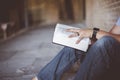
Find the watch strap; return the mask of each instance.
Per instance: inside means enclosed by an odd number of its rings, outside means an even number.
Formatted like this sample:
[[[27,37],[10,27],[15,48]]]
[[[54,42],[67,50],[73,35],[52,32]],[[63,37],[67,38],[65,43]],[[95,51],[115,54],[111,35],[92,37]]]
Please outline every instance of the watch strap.
[[[93,41],[97,40],[96,36],[98,31],[99,31],[99,28],[93,28],[92,40],[95,40]]]

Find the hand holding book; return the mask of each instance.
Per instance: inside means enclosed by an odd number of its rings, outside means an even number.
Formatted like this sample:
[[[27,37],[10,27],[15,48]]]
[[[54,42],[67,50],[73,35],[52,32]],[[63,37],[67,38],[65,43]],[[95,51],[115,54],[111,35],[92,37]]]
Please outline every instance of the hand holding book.
[[[86,52],[90,43],[90,41],[89,37],[86,36],[90,36],[86,33],[85,34],[85,29],[81,29],[79,28],[73,27],[66,25],[61,24],[57,24],[55,30],[53,38],[53,43],[56,43],[62,45],[71,47],[76,49],[81,50]],[[84,32],[84,36],[83,34]],[[78,35],[79,33],[79,37]]]
[[[70,29],[65,30],[68,32],[72,32],[74,34],[69,35],[69,38],[71,38],[79,36],[78,40],[76,42],[77,45],[83,38],[91,38],[92,36],[93,31],[92,33],[91,30],[87,29],[78,29],[72,28]]]

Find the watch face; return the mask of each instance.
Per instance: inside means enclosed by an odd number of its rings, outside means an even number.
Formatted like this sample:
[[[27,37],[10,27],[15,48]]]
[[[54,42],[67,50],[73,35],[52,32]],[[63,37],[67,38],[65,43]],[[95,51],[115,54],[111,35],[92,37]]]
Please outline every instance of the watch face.
[[[99,28],[93,28],[93,30],[99,31]]]

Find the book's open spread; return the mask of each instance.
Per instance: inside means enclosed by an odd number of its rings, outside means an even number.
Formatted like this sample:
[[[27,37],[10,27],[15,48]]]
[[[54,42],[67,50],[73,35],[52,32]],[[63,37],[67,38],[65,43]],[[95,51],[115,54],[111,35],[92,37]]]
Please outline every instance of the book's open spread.
[[[55,43],[66,46],[71,47],[76,49],[81,50],[85,52],[86,52],[90,43],[90,39],[88,38],[83,38],[78,45],[77,43],[76,45],[76,41],[77,41],[79,37],[75,37],[71,38],[67,37],[71,34],[74,34],[71,32],[66,32],[66,29],[75,28],[75,27],[70,26],[61,24],[57,24],[55,28],[55,30],[53,38],[53,43]]]

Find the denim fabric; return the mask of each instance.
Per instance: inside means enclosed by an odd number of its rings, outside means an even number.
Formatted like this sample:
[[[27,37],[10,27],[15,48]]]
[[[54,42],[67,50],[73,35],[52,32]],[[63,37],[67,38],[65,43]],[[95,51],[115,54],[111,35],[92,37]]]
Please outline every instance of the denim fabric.
[[[113,38],[111,37],[105,36],[107,37],[104,37],[99,40],[92,46],[91,47],[87,53],[85,58],[77,74],[76,75],[75,79],[73,80],[120,80],[120,43]]]
[[[74,64],[76,60],[80,58],[83,62],[81,64],[80,68],[77,73],[74,80],[120,80],[120,43],[118,41],[111,37],[107,36],[104,37],[98,40],[91,46],[86,54],[86,56],[85,57],[83,61],[83,55],[81,54],[85,54],[81,51],[66,47],[60,51],[56,57],[48,64],[42,69],[38,75],[38,78],[42,80],[60,80],[60,78],[64,71],[65,71],[70,68],[72,64]]]
[[[72,48],[66,47],[64,47],[56,56],[53,60],[48,63],[40,72],[37,77],[39,78],[37,79],[44,80],[60,80],[61,76],[62,76],[63,72],[69,69],[71,65],[75,63],[75,61],[81,57],[82,57],[82,53],[84,56],[84,52],[76,50]]]

